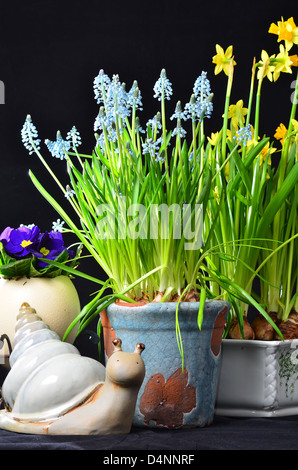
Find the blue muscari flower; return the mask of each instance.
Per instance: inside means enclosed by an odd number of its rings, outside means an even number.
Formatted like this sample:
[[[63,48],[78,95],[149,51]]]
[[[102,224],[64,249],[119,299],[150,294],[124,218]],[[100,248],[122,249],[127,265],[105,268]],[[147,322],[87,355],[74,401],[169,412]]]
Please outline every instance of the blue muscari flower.
[[[102,153],[105,153],[105,138],[103,133],[102,133],[98,136],[96,133],[96,144],[99,145],[100,149]]]
[[[210,82],[207,78],[207,72],[202,72],[200,76],[196,80],[193,89],[193,94],[189,102],[186,106],[184,111],[186,118],[190,118],[194,121],[198,120],[201,122],[205,117],[210,118],[213,110],[213,105],[212,101],[213,95],[211,92]]]
[[[187,118],[185,114],[182,110],[180,101],[178,101],[175,109],[175,113],[171,116],[171,120],[175,118],[177,119],[177,123],[176,127],[172,133],[172,137],[173,136],[177,135],[181,138],[185,137],[186,133],[186,131],[182,128],[181,123],[181,119],[186,120]]]
[[[197,114],[199,121],[203,121],[201,120],[206,117],[209,118],[211,117],[213,109],[212,96],[214,95],[209,95],[209,97],[205,100],[202,102],[198,102],[198,105]]]
[[[61,133],[58,130],[57,134],[57,138],[56,141],[51,141],[48,139],[45,140],[45,143],[53,157],[60,158],[62,161],[62,159],[66,159],[66,155],[70,148],[70,143],[67,141],[62,139]]]
[[[106,75],[102,69],[101,68],[98,75],[94,78],[93,87],[95,96],[95,100],[96,98],[98,104],[106,102],[105,101],[105,100],[107,89],[111,82],[111,81],[107,74]]]
[[[63,226],[65,222],[66,221],[62,221],[59,219],[58,218],[56,222],[55,220],[52,224],[52,230],[58,232],[62,232],[63,230]]]
[[[136,109],[143,110],[142,105],[142,98],[140,90],[139,90],[137,81],[135,80],[130,90],[127,94],[127,105],[132,108],[134,107]]]
[[[186,120],[186,118],[185,114],[182,110],[181,103],[179,100],[176,105],[175,111],[174,113],[170,118],[171,120],[176,119],[181,119]]]
[[[20,227],[25,227],[30,229],[31,230],[37,225],[35,224],[20,224]]]
[[[70,140],[73,148],[78,146],[81,145],[81,139],[80,135],[75,126],[72,127],[72,128],[67,134],[66,140]]]
[[[145,131],[141,126],[140,121],[137,115],[135,125],[135,132],[138,133],[145,133]]]
[[[94,131],[106,129],[112,126],[112,122],[111,116],[107,116],[105,112],[105,109],[102,105],[99,110],[99,113],[95,120],[94,125]]]
[[[186,133],[185,129],[182,128],[180,119],[179,119],[176,127],[172,133],[172,137],[176,135],[180,137],[180,138],[184,138],[186,134]]]
[[[195,97],[194,93],[191,97],[190,101],[185,106],[184,114],[186,120],[191,118],[193,122],[194,121],[198,118],[197,117],[198,104],[195,98]]]
[[[146,125],[146,127],[150,126],[153,132],[160,130],[162,127],[161,120],[161,116],[159,111],[152,119],[149,119]]]
[[[194,152],[192,150],[188,159],[189,163],[190,162],[193,160],[194,156]]]
[[[39,150],[40,148],[40,139],[38,139],[38,133],[36,128],[32,122],[31,117],[30,115],[27,115],[25,122],[21,131],[22,141],[25,147],[29,152],[29,154],[32,154],[35,150],[35,149]]]
[[[163,155],[163,151],[162,153],[158,155],[155,159],[156,162],[161,162],[162,164],[165,160],[165,157]]]
[[[190,102],[186,104],[184,112],[185,118],[187,119],[191,118],[193,122],[197,120],[201,121],[206,117],[210,118],[213,110],[212,97],[214,95],[209,95],[208,98],[201,101],[196,100],[194,93],[191,97]]]
[[[146,142],[142,144],[143,149],[142,153],[144,154],[148,153],[153,157],[158,152],[160,145],[162,141],[162,138],[160,138],[155,141],[155,140],[151,138],[147,138]]]
[[[202,101],[208,98],[211,92],[210,82],[207,78],[207,72],[203,71],[200,76],[196,79],[193,89],[194,94],[196,98],[200,101]]]
[[[141,126],[137,126],[137,124],[135,128],[135,133],[146,133],[146,132]]]
[[[66,187],[66,191],[65,196],[68,200],[69,199],[75,195],[75,191],[76,190],[72,189],[71,188],[68,184]]]
[[[101,115],[99,114],[98,114],[95,119],[94,124],[94,131],[101,130],[102,130],[104,125],[103,123],[103,119]]]
[[[159,102],[160,101],[164,98],[168,100],[170,100],[170,96],[171,96],[173,92],[172,89],[172,85],[168,78],[166,77],[166,73],[165,69],[162,69],[160,76],[160,77],[156,82],[153,89],[154,89],[154,98],[158,98]]]
[[[118,75],[114,75],[112,81],[107,90],[106,109],[107,116],[115,120],[117,115],[118,116],[124,119],[129,116],[130,112],[127,101],[128,101],[127,94],[125,90],[123,85],[120,83]]]
[[[112,142],[116,142],[117,140],[117,134],[116,129],[112,126],[110,126],[107,130],[107,134],[108,140]],[[121,133],[121,128],[120,131]]]
[[[244,145],[246,145],[248,141],[252,139],[252,126],[249,124],[239,129],[234,137],[237,143],[241,143]]]

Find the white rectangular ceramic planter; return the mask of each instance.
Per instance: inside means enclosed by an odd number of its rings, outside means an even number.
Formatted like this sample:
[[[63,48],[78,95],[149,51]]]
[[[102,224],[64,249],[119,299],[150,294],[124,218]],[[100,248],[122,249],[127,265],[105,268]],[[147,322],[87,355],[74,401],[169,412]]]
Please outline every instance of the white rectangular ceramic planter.
[[[272,341],[242,340],[224,339],[222,346],[222,360],[219,375],[215,414],[224,416],[245,417],[262,417],[285,416],[298,414],[298,340]]]

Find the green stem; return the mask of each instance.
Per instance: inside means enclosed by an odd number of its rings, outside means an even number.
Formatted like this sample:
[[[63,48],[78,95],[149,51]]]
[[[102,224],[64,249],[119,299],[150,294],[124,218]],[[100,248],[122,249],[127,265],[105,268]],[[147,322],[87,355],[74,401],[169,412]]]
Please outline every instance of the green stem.
[[[192,126],[193,142],[193,161],[196,161],[196,126],[194,118],[192,121]]]
[[[162,123],[163,143],[164,154],[165,162],[165,169],[168,170],[168,165],[167,146],[167,135],[166,124],[166,120],[165,103],[164,92],[163,90],[161,102]],[[169,178],[166,178],[167,194],[169,194]]]
[[[66,194],[66,190],[63,186],[50,167],[46,162],[41,154],[37,148],[34,142],[30,137],[32,145],[36,154],[49,173],[50,174],[65,196]],[[74,210],[79,217],[81,217],[81,213],[78,208],[78,207],[70,197],[69,201]]]
[[[281,167],[279,183],[284,179],[284,174],[288,156],[289,148],[291,141],[291,137],[290,137],[293,127],[292,121],[295,117],[297,108],[298,96],[298,71],[296,80],[295,89],[292,95],[293,97],[292,105],[289,122],[286,139],[285,140],[282,150],[281,159]]]
[[[35,152],[47,170],[52,177],[65,195],[66,191],[65,189],[59,180],[46,162],[41,154],[34,143],[32,139],[31,142]]]
[[[77,158],[82,168],[84,168],[84,166],[80,156],[75,145],[74,146],[74,142],[73,145],[75,152]]]
[[[198,190],[198,194],[200,195],[202,190],[203,184],[202,170],[204,166],[204,158],[205,150],[203,145],[201,146],[200,155],[200,165],[199,170],[201,175],[199,181]],[[204,122],[203,119],[198,127],[200,128],[199,147],[200,145],[204,135]]]
[[[118,192],[118,188],[115,180],[115,176],[114,174],[115,168],[113,152],[110,151],[109,141],[106,127],[104,127],[103,130],[104,134],[105,146],[105,150],[107,151],[107,155],[110,165],[110,171],[114,185],[116,191]]]
[[[213,182],[216,178],[218,175],[222,170],[229,160],[235,151],[239,146],[241,144],[237,144],[239,145],[236,145],[228,156],[224,161],[220,167],[215,175],[213,176],[212,181]]]
[[[252,104],[253,100],[254,86],[255,74],[256,66],[256,62],[255,57],[253,63],[251,79],[249,96],[248,105],[248,109],[246,117],[246,121],[247,125],[250,124],[250,120]],[[244,160],[246,156],[247,147],[243,147],[242,154],[242,160]]]
[[[256,103],[255,117],[254,130],[254,140],[256,144],[258,142],[259,130],[259,122],[260,110],[261,90],[262,85],[263,81],[263,79],[262,77],[259,81],[257,90]]]
[[[230,62],[230,67],[227,85],[226,95],[225,99],[224,116],[223,127],[222,148],[222,160],[226,160],[226,145],[227,135],[228,119],[228,115],[230,100],[233,78],[233,57]]]
[[[255,72],[256,67],[255,62],[255,58],[254,60],[252,70],[251,81],[250,85],[250,89],[248,105],[248,110],[246,118],[247,125],[248,124],[250,123],[250,118],[252,105],[254,88]]]
[[[135,127],[136,117],[136,106],[134,103],[133,107],[132,118],[132,133],[131,131],[132,144],[135,151],[136,149],[136,131]]]

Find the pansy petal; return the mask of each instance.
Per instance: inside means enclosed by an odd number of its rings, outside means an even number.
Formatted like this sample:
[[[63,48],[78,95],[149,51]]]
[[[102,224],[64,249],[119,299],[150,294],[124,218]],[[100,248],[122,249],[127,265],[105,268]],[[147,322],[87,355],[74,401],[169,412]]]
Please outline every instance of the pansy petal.
[[[10,234],[13,229],[12,228],[8,226],[8,227],[4,229],[0,236],[0,241],[3,243],[7,243],[10,239]]]
[[[10,240],[13,245],[20,245],[24,239],[28,239],[30,237],[26,238],[27,233],[20,230],[14,229],[11,232],[10,236]]]

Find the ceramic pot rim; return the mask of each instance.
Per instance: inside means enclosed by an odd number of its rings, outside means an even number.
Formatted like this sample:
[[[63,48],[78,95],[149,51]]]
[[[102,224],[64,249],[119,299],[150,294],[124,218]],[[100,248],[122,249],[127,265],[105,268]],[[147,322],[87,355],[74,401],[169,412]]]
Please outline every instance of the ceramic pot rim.
[[[273,347],[285,346],[290,345],[296,342],[298,345],[298,337],[297,339],[279,340],[254,340],[232,339],[223,339],[223,344],[226,344],[230,346],[234,345],[235,347],[237,346],[258,347],[262,348]]]
[[[114,327],[113,323],[115,319],[119,327],[124,327],[130,323],[135,328],[144,328],[144,323],[149,328],[155,328],[157,323],[159,329],[166,329],[171,328],[175,332],[177,325],[177,319],[181,328],[191,330],[197,325],[197,317],[199,310],[199,302],[181,302],[177,311],[177,303],[171,302],[155,302],[151,302],[144,305],[131,307],[126,305],[121,305],[114,303],[108,306],[106,310],[106,314],[112,327]],[[206,329],[222,328],[226,317],[230,308],[230,304],[225,301],[211,301],[205,303],[203,315],[203,320],[202,331]],[[101,318],[105,318],[104,314]],[[103,325],[106,323],[104,319]]]
[[[140,301],[135,303],[127,302],[120,300],[111,304],[111,305],[119,307],[143,307],[151,305],[155,306],[156,305],[164,305],[168,307],[173,306],[177,306],[178,302],[148,302]],[[218,303],[218,305],[220,305],[224,307],[226,306],[230,307],[230,306],[229,302],[222,300],[217,300],[207,299],[204,304],[214,304]],[[200,302],[188,302],[182,301],[178,304],[184,306],[191,305],[195,307],[195,308],[199,308]]]

